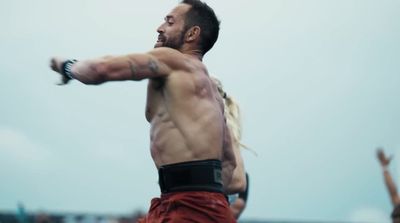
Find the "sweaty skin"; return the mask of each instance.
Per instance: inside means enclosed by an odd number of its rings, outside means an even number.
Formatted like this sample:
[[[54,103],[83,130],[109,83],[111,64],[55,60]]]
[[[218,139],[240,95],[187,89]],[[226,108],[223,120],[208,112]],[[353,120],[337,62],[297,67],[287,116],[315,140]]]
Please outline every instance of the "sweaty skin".
[[[122,56],[109,56],[97,59],[81,61],[74,64],[71,69],[75,79],[86,84],[99,84],[110,81],[117,81],[132,80],[137,81],[148,79],[146,118],[151,125],[150,134],[150,148],[152,157],[157,168],[163,165],[182,162],[209,159],[217,159],[222,161],[222,177],[224,185],[229,185],[236,163],[231,140],[223,113],[223,106],[221,100],[216,100],[218,93],[208,74],[206,67],[202,62],[202,56],[196,51],[197,39],[192,37],[198,35],[195,27],[181,36],[177,34],[183,30],[183,16],[190,7],[186,4],[180,4],[167,15],[164,23],[157,30],[160,34],[154,50],[143,54],[133,54]],[[65,60],[58,58],[53,58],[50,65],[54,71],[61,73],[61,66]],[[164,47],[166,42],[177,43],[182,39],[180,49],[173,49],[169,47]]]

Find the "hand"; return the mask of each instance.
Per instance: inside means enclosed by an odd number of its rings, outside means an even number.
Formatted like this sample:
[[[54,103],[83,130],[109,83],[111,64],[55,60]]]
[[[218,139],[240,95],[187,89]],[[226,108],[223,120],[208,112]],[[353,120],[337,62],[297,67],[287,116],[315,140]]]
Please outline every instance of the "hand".
[[[52,70],[60,74],[61,76],[61,82],[56,85],[64,85],[68,83],[71,79],[66,76],[62,73],[62,66],[63,64],[66,60],[62,58],[57,57],[53,57],[50,62],[50,66]]]
[[[389,165],[391,160],[392,160],[393,156],[387,157],[386,156],[382,148],[378,148],[377,151],[377,157],[380,162],[380,163],[382,166],[383,167],[387,167]]]

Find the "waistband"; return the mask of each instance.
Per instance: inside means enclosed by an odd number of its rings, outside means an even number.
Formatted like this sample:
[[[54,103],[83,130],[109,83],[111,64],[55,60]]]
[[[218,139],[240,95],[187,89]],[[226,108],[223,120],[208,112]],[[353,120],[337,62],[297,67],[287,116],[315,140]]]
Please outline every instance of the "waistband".
[[[205,160],[185,162],[166,165],[160,167],[158,171],[159,177],[159,182],[161,193],[165,193],[185,191],[196,191],[223,192],[222,175],[222,171],[221,160],[211,159],[209,160]]]

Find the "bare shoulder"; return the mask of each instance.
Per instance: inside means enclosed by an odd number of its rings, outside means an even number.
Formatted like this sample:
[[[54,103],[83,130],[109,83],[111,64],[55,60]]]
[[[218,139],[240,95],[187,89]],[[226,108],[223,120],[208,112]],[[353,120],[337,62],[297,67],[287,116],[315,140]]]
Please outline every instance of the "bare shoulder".
[[[175,56],[184,55],[181,52],[175,49],[167,47],[158,47],[160,48],[155,48],[149,51],[148,53],[153,55],[156,56]]]
[[[186,54],[184,54],[177,50],[171,48],[165,47],[162,47],[151,50],[148,54],[153,56],[160,62],[166,65],[174,71],[182,71],[187,72],[193,74],[198,74],[199,72],[203,73],[207,73],[207,70],[203,63],[199,60],[193,58]]]
[[[179,51],[171,48],[165,47],[159,47],[161,48],[156,48],[148,52],[148,53],[156,58],[161,62],[163,62],[167,64],[172,65],[184,59],[185,57],[186,56]]]

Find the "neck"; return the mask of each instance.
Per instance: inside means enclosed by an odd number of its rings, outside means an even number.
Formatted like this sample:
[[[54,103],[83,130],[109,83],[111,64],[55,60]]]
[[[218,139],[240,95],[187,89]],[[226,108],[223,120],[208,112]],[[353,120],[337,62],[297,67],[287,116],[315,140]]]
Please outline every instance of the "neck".
[[[193,51],[185,53],[200,60],[201,61],[203,60],[203,56],[201,52],[197,50],[195,50]]]
[[[183,46],[180,51],[184,54],[188,55],[192,57],[194,57],[200,60],[201,62],[203,59],[203,55],[201,51],[202,50],[197,49],[189,48]]]

